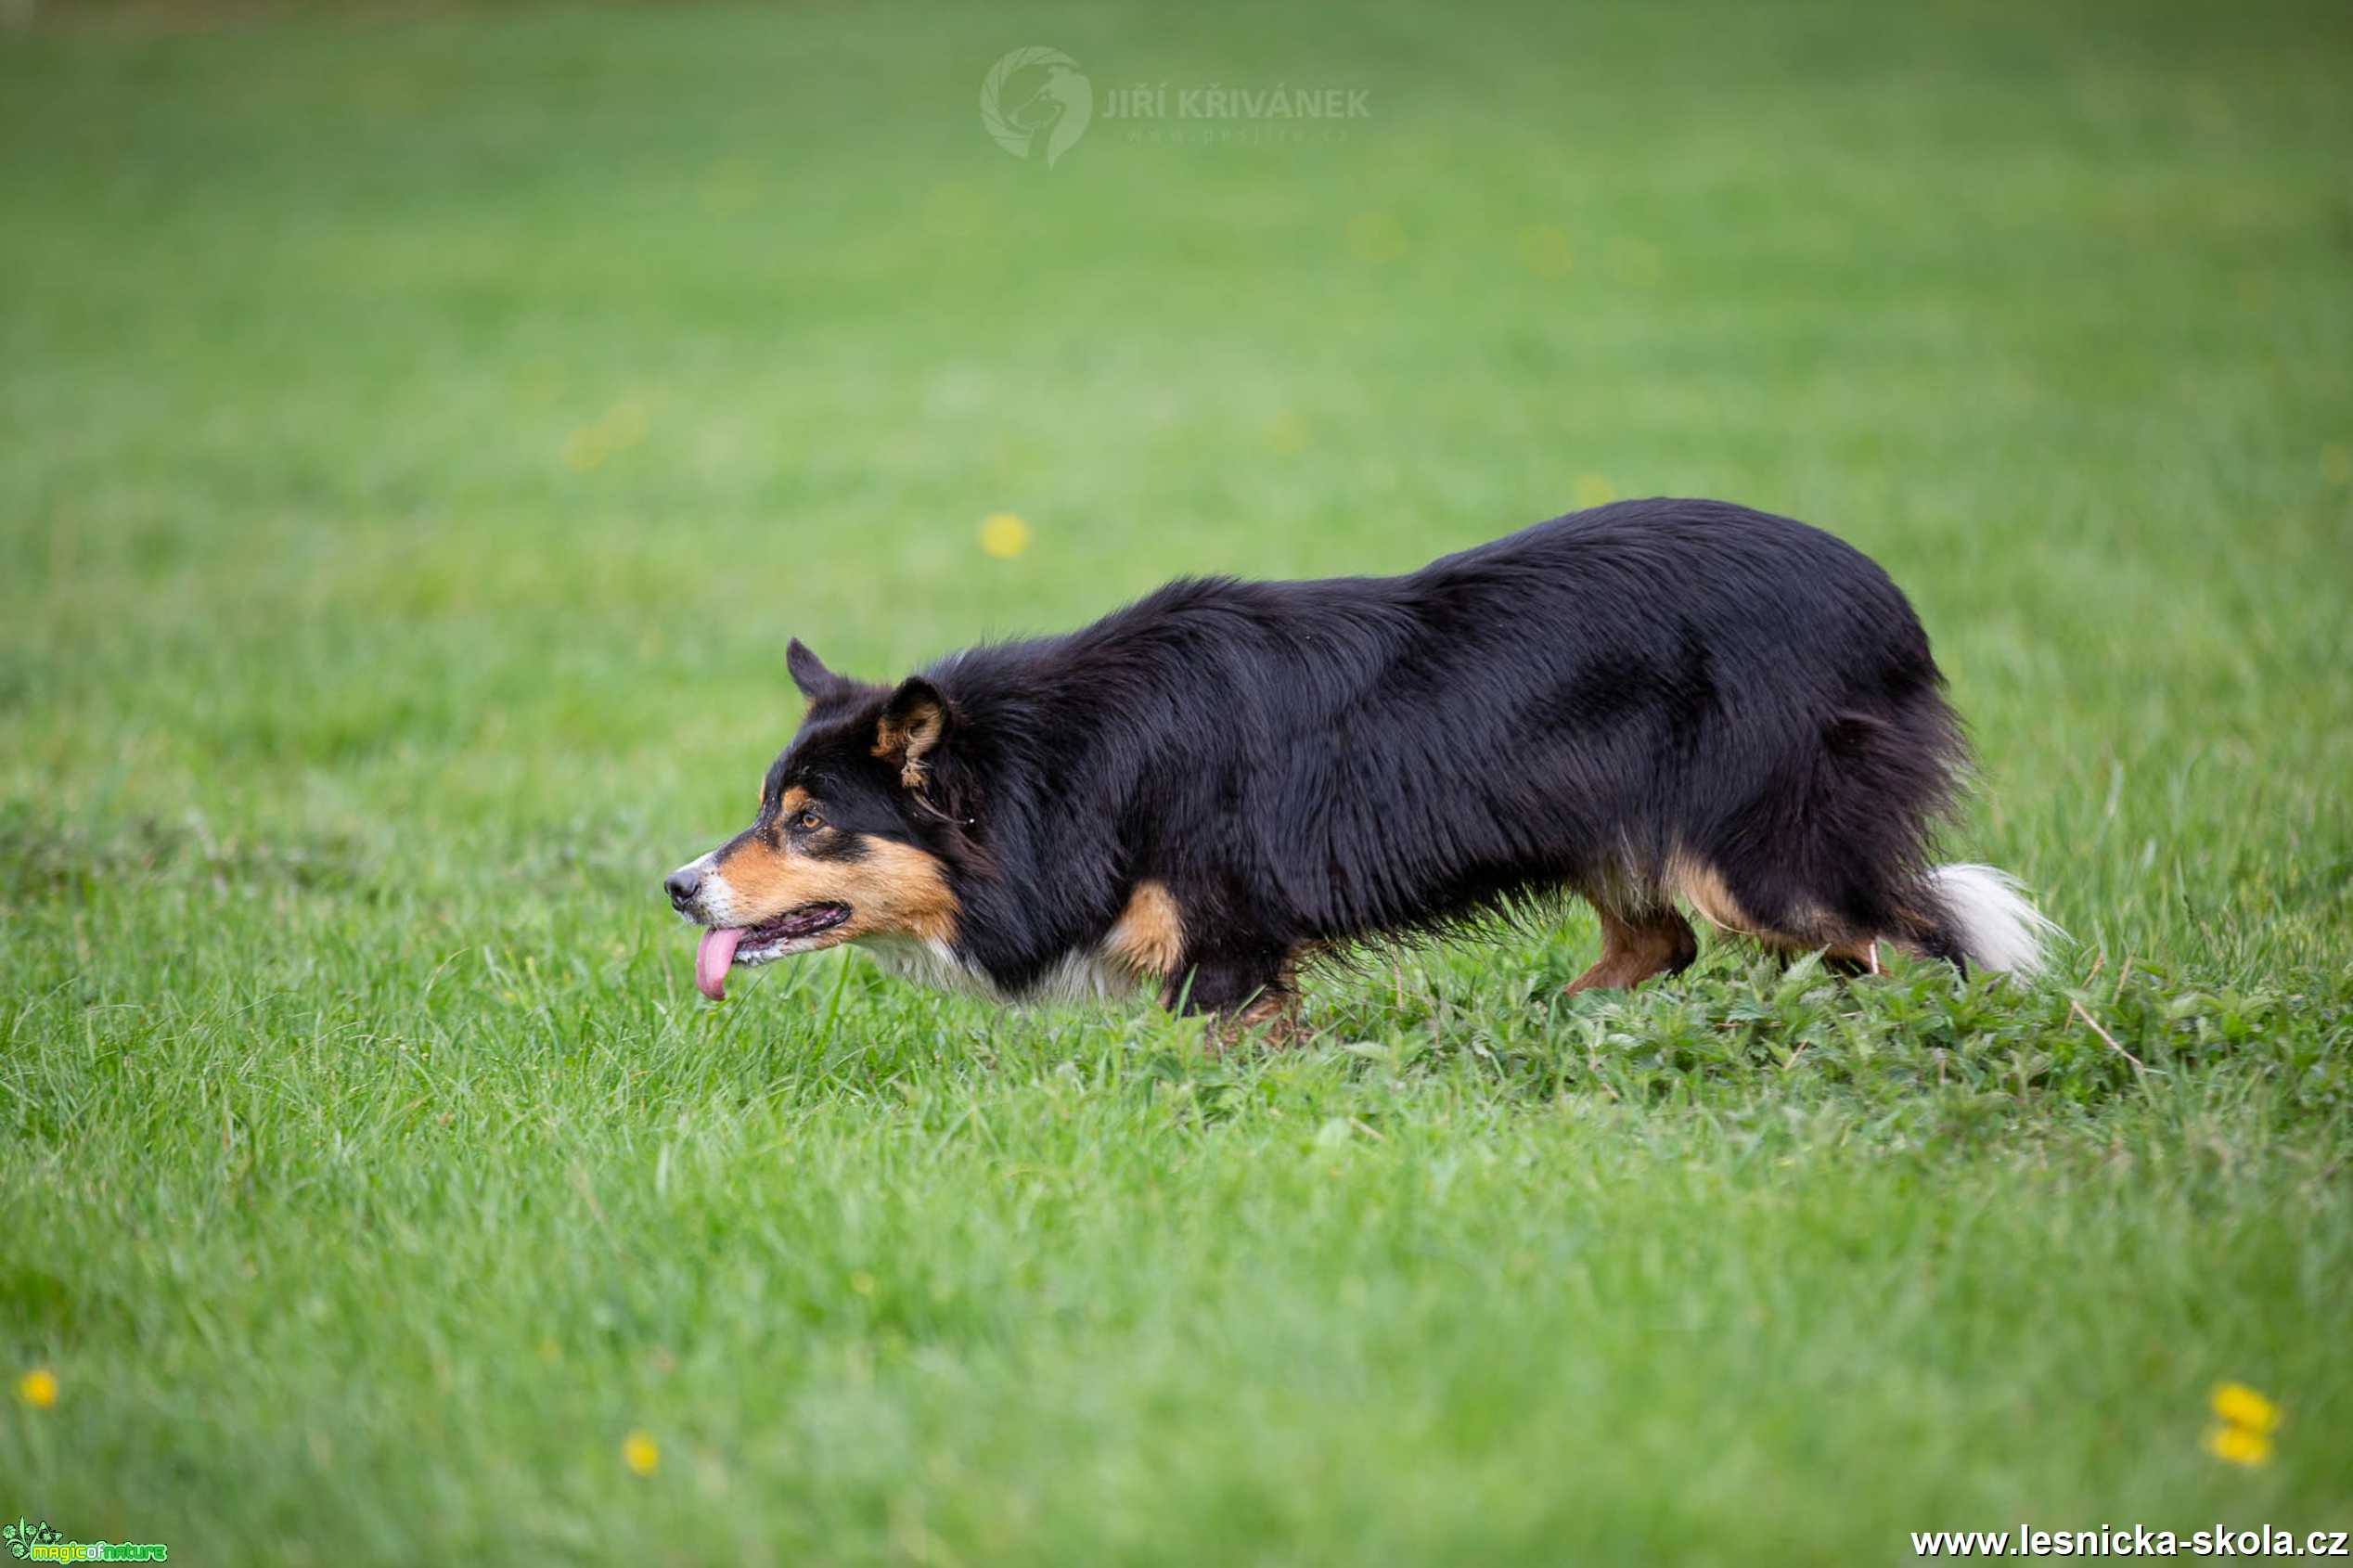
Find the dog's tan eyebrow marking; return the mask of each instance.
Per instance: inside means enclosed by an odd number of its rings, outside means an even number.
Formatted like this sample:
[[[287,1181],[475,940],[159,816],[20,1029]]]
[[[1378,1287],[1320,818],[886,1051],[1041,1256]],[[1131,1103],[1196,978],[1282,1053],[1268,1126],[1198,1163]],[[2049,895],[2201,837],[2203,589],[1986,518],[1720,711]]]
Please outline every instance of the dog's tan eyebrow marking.
[[[800,786],[792,786],[782,790],[778,800],[777,814],[779,819],[796,816],[809,804],[810,796],[807,790]]]

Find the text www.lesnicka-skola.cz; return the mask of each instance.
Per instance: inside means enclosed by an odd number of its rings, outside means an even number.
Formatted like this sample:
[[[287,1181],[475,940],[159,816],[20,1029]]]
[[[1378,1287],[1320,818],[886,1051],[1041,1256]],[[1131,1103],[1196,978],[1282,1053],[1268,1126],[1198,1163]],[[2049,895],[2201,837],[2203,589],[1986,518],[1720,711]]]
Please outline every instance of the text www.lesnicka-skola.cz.
[[[2185,1535],[2140,1527],[2057,1532],[2021,1524],[2013,1530],[1998,1532],[1912,1532],[1909,1538],[1915,1557],[2119,1557],[2278,1558],[2353,1556],[2347,1530],[2319,1530],[2301,1533],[2267,1526],[2234,1529],[2219,1524]]]

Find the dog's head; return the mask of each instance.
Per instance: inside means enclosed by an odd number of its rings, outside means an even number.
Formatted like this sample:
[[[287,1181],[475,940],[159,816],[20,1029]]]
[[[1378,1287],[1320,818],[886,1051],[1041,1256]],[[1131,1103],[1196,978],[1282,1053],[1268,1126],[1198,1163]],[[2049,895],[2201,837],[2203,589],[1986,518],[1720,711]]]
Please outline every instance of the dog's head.
[[[930,680],[915,675],[891,689],[840,676],[796,639],[791,644],[787,667],[809,705],[799,731],[764,776],[753,824],[724,843],[668,875],[663,889],[678,913],[706,930],[697,958],[697,985],[714,1000],[722,996],[728,969],[871,938],[901,938],[936,946],[954,943],[959,909],[951,880],[950,847],[972,823],[958,810],[970,800],[941,777],[943,764],[952,765],[959,719],[946,695]]]

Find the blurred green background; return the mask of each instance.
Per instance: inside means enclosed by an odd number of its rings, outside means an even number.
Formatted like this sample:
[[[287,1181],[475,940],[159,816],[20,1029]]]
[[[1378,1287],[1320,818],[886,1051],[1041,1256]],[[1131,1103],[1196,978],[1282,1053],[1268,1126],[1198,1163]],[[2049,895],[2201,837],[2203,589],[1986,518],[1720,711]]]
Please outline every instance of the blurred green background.
[[[661,1561],[1864,1560],[1901,1554],[1903,1529],[2205,1515],[2347,1524],[2346,1189],[2353,746],[2353,13],[2321,4],[1364,6],[220,6],[17,4],[0,47],[0,1369],[58,1379],[0,1414],[0,1510],[206,1562],[411,1561],[449,1550]],[[774,968],[706,1009],[655,880],[736,826],[798,711],[780,667],[788,636],[874,679],[974,638],[1072,626],[1175,574],[1394,572],[1581,504],[1658,493],[1719,495],[1819,521],[1878,556],[1914,597],[1977,739],[1988,789],[1954,847],[2024,873],[2077,940],[2051,987],[1997,994],[1923,972],[1843,989],[1717,947],[1686,983],[1632,999],[1552,1000],[1593,945],[1591,923],[1319,979],[1302,1051],[1217,1061],[1148,1009],[1009,1016],[900,989],[855,958]],[[978,99],[995,61],[1031,45],[1061,50],[1091,84],[1095,118],[1052,166],[992,141]],[[1111,94],[1160,85],[1356,93],[1363,113],[1328,122],[1114,118]],[[2287,1403],[2276,1460],[2242,1472],[2199,1450],[2205,1388],[2229,1376]]]

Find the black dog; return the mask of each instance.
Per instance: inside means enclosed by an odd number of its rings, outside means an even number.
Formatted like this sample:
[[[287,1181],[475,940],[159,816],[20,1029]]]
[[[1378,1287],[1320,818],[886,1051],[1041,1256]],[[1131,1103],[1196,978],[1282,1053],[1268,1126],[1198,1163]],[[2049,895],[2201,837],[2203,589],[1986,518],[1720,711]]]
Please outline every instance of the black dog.
[[[1304,958],[1373,939],[1441,931],[1575,892],[1601,912],[1603,954],[1570,988],[1626,987],[1690,964],[1697,947],[1678,898],[1721,930],[1875,969],[1880,943],[1990,970],[2033,970],[2048,923],[1992,868],[1931,864],[1933,829],[1952,803],[1966,753],[1925,635],[1902,593],[1869,558],[1813,527],[1717,502],[1657,499],[1619,503],[1546,522],[1402,576],[1279,583],[1183,579],[1077,633],[957,652],[891,688],[840,677],[795,640],[788,668],[810,705],[800,731],[766,773],[754,825],[665,880],[675,907],[704,928],[697,983],[716,999],[729,967],[857,941],[903,971],[1009,998],[1157,984],[1164,1003],[1252,1022],[1283,1015]]]

